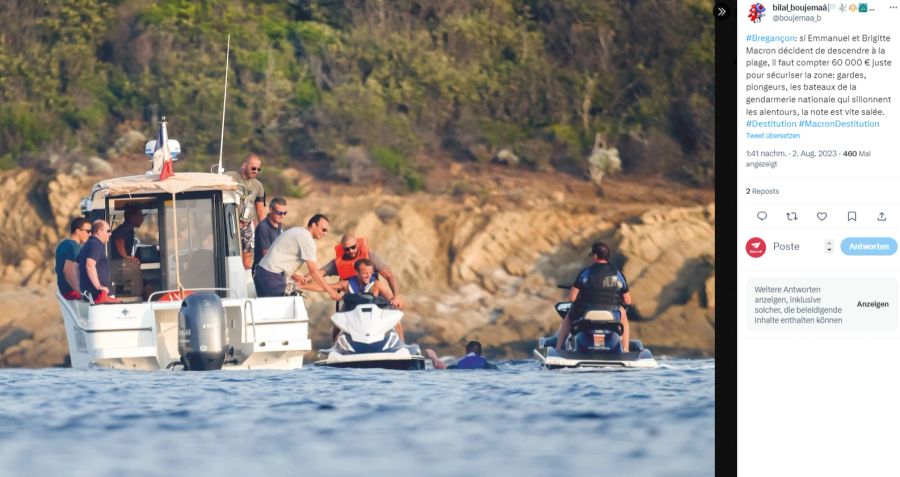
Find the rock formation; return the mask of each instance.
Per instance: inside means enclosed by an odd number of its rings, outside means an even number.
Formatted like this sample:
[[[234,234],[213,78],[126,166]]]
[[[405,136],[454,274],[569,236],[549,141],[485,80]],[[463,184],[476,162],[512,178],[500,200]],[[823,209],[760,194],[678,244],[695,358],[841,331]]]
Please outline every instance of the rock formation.
[[[590,193],[595,189],[586,181],[583,188],[569,185],[570,176],[519,184],[495,185],[488,194],[459,196],[417,193],[403,197],[358,188],[325,185],[302,199],[289,199],[290,225],[303,223],[313,213],[324,212],[333,219],[331,235],[318,243],[321,263],[333,257],[333,244],[347,230],[368,238],[373,249],[385,258],[398,276],[407,305],[405,323],[408,339],[447,354],[459,354],[466,340],[480,339],[490,357],[528,358],[538,336],[554,331],[560,321],[552,306],[567,294],[556,286],[570,284],[579,270],[587,265],[590,244],[601,239],[613,247],[614,261],[628,279],[635,302],[632,333],[659,354],[713,355],[714,349],[714,207],[699,205],[692,192],[677,192],[680,198],[667,206],[654,186],[607,182],[603,200]],[[61,366],[66,360],[65,334],[54,293],[53,252],[94,178],[60,175],[48,180],[31,171],[0,172],[0,192],[20,199],[0,211],[0,302],[9,310],[22,310],[22,300],[29,302],[28,311],[9,312],[0,318],[0,366]],[[332,307],[324,294],[311,293],[308,298],[314,347],[326,347]]]

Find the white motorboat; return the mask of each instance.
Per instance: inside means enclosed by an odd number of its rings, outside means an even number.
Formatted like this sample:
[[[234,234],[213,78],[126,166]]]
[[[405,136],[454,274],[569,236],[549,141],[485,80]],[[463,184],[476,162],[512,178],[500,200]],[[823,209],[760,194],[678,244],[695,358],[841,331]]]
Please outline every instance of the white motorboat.
[[[161,181],[159,173],[109,179],[96,183],[81,203],[82,212],[89,221],[104,219],[114,228],[123,222],[125,207],[140,209],[144,215],[144,223],[137,230],[133,255],[141,259],[139,265],[122,260],[110,260],[112,291],[122,302],[117,304],[94,304],[89,300],[66,300],[57,292],[65,327],[72,367],[82,369],[94,367],[143,370],[158,370],[177,363],[186,364],[181,353],[191,334],[200,335],[200,330],[184,328],[185,296],[203,294],[197,305],[209,306],[212,301],[221,301],[221,324],[208,320],[197,325],[205,329],[220,326],[224,357],[221,369],[294,369],[302,367],[304,354],[312,349],[308,335],[308,316],[302,295],[258,298],[253,283],[242,264],[238,224],[238,207],[244,192],[233,177],[217,173],[178,173]],[[172,158],[177,157],[180,145],[163,134]],[[147,151],[153,153],[156,140],[147,144]],[[200,351],[206,351],[207,344],[196,343]],[[112,240],[107,246],[107,256],[111,256]]]

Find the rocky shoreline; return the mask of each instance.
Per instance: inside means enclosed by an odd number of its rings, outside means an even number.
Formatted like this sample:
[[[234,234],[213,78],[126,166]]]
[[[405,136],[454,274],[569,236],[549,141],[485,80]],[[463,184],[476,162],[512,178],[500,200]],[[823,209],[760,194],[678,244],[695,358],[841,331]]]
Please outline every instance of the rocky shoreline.
[[[591,242],[602,239],[614,247],[614,261],[629,279],[635,303],[632,334],[659,355],[713,356],[714,352],[715,318],[714,287],[714,239],[715,211],[709,196],[682,191],[661,191],[653,185],[616,182],[604,188],[602,199],[589,185],[551,187],[539,181],[499,184],[492,193],[469,195],[416,194],[401,196],[339,185],[309,187],[310,180],[295,172],[285,175],[312,190],[305,198],[288,200],[292,226],[321,210],[333,218],[331,237],[319,243],[319,255],[330,258],[334,240],[350,229],[368,240],[397,272],[408,305],[404,321],[409,339],[444,354],[458,354],[466,340],[479,338],[491,358],[528,358],[538,336],[554,330],[559,320],[552,306],[566,295],[556,285],[569,283],[586,262]],[[65,333],[53,291],[52,253],[70,217],[78,213],[78,202],[96,179],[64,175],[48,178],[31,171],[0,173],[0,192],[9,197],[25,197],[23,206],[0,209],[0,302],[8,310],[20,310],[0,317],[0,367],[34,367],[66,365],[67,355]],[[323,294],[310,294],[308,304],[314,348],[326,346],[331,306]]]

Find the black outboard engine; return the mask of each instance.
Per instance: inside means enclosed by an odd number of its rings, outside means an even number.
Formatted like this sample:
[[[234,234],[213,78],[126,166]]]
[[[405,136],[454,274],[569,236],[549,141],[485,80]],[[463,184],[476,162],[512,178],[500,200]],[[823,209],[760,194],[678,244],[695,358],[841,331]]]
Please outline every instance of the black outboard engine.
[[[220,370],[223,365],[226,353],[225,336],[225,312],[220,298],[214,293],[205,292],[188,295],[183,301],[179,312],[178,327],[179,338],[178,348],[185,370]]]

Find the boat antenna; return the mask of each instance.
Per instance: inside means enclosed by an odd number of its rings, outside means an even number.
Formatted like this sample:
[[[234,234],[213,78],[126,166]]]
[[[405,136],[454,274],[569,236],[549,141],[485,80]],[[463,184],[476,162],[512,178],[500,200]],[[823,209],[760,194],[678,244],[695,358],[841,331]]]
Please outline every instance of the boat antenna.
[[[218,167],[218,174],[222,174],[224,171],[222,162],[224,138],[225,122],[225,114],[227,95],[227,85],[229,64],[230,46],[230,35],[228,33],[226,58],[225,79],[223,102],[223,111],[221,131],[220,142],[220,149]]]

